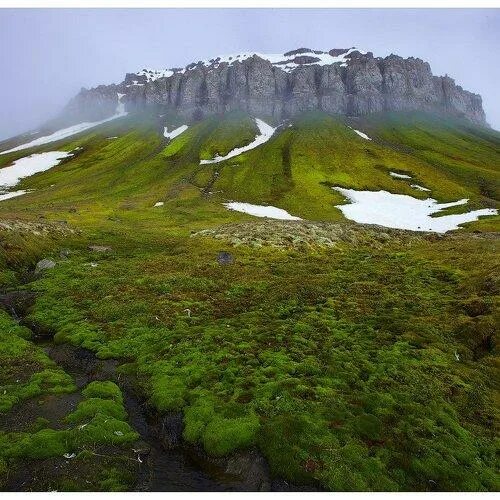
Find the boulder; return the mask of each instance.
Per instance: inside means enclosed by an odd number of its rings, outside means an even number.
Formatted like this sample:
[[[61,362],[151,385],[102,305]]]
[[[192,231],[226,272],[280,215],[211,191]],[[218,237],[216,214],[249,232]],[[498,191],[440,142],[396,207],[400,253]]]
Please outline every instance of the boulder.
[[[45,270],[54,268],[56,264],[53,260],[47,259],[41,259],[36,265],[34,273],[37,275],[43,273]]]
[[[224,251],[220,251],[217,256],[217,262],[222,265],[226,265],[231,264],[235,261],[231,253]]]

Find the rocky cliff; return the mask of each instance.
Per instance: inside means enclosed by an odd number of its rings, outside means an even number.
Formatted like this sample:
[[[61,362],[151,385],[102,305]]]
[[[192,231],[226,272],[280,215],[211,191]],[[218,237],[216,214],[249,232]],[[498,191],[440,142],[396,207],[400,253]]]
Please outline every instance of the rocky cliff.
[[[481,96],[464,90],[448,77],[434,76],[428,63],[416,58],[404,58],[394,55],[383,58],[354,49],[333,49],[328,52],[300,49],[283,54],[239,54],[191,64],[186,67],[160,71],[146,70],[127,74],[125,80],[117,85],[100,86],[90,90],[83,89],[67,106],[63,114],[67,120],[78,121],[100,120],[113,114],[119,102],[124,103],[128,112],[151,105],[163,105],[173,109],[188,120],[236,109],[247,111],[253,115],[272,116],[279,120],[307,110],[319,109],[331,113],[356,116],[382,111],[404,111],[415,110],[445,113],[466,118],[475,124],[486,125]]]

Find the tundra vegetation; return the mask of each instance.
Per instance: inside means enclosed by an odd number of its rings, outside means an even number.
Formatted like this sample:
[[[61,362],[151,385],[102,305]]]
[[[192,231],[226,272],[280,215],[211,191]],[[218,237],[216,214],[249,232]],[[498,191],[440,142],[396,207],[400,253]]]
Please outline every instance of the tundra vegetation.
[[[0,167],[33,152],[53,150],[75,152],[56,167],[23,180],[16,188],[34,191],[0,203],[1,285],[5,295],[14,291],[32,296],[21,317],[0,311],[0,486],[8,490],[23,469],[45,472],[29,489],[92,490],[129,490],[135,488],[137,432],[129,420],[118,378],[132,387],[157,414],[182,413],[184,441],[216,458],[241,450],[258,448],[269,464],[271,475],[298,484],[331,490],[435,490],[498,491],[498,447],[498,216],[484,218],[446,236],[362,226],[346,221],[336,206],[345,200],[330,186],[389,191],[424,199],[429,195],[389,175],[390,171],[411,175],[414,182],[428,187],[439,202],[470,198],[468,208],[498,207],[500,134],[491,130],[420,114],[382,114],[348,123],[374,139],[367,142],[347,127],[345,119],[316,112],[305,114],[280,127],[270,142],[220,164],[200,165],[200,160],[224,154],[251,141],[257,132],[253,119],[241,113],[198,120],[171,142],[162,137],[163,126],[181,123],[179,118],[157,112],[130,115],[55,144],[0,156]],[[89,349],[101,360],[117,360],[116,380],[96,380],[82,386],[72,373],[47,356],[46,346],[55,343]],[[226,200],[277,205],[305,221],[267,221],[224,209]],[[73,397],[73,404],[54,419],[42,417],[44,405]],[[44,257],[56,264],[33,277],[34,265]],[[226,265],[216,259],[221,250],[233,257]],[[13,426],[13,416],[29,408],[23,421]],[[66,464],[57,476],[49,469],[53,464]]]

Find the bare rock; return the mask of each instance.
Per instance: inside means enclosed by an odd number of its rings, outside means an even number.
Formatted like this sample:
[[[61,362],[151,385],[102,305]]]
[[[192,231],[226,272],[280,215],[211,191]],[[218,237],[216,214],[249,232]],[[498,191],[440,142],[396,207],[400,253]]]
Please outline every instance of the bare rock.
[[[34,273],[37,275],[43,273],[45,270],[54,268],[56,264],[53,260],[47,259],[41,259],[36,265]]]
[[[319,65],[321,52],[302,48],[285,53],[286,57],[295,56],[293,60],[274,64],[256,55],[233,63],[221,62],[219,57],[208,64],[193,63],[183,70],[170,76],[148,81],[144,75],[128,74],[120,85],[99,86],[90,90],[84,89],[72,99],[62,114],[65,120],[91,121],[114,115],[117,104],[117,93],[124,93],[127,110],[140,110],[147,106],[167,106],[188,120],[233,110],[241,110],[255,115],[272,116],[279,121],[304,111],[317,109],[339,114],[359,116],[381,111],[423,111],[443,113],[465,118],[476,124],[486,125],[481,97],[457,86],[452,78],[434,76],[428,63],[415,57],[403,58],[392,54],[386,58],[374,57],[372,53],[350,52],[344,63]],[[346,53],[348,49],[331,49],[328,54],[336,57]],[[283,69],[291,61],[298,66],[288,73]]]
[[[234,259],[231,253],[224,251],[220,251],[217,256],[217,262],[222,265],[228,265],[233,263]]]

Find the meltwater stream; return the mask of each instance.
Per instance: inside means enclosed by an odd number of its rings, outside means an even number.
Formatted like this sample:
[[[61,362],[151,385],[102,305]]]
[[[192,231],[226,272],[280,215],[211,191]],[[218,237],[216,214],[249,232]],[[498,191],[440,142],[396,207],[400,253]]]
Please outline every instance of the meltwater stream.
[[[311,490],[311,485],[302,488],[280,480],[271,480],[267,464],[257,450],[245,450],[227,458],[215,459],[206,455],[201,448],[182,441],[182,414],[161,415],[148,406],[120,374],[116,372],[118,361],[98,359],[92,351],[67,344],[55,344],[49,332],[38,330],[37,325],[27,324],[23,319],[35,298],[34,293],[23,291],[12,291],[0,296],[0,306],[7,310],[15,321],[20,322],[33,331],[32,339],[40,347],[44,349],[50,358],[72,376],[78,389],[75,393],[48,396],[42,409],[37,398],[21,402],[6,414],[0,415],[0,429],[13,432],[21,431],[32,423],[33,415],[42,416],[48,420],[52,428],[62,428],[64,416],[75,409],[82,398],[80,391],[93,380],[112,380],[119,385],[123,393],[129,424],[137,431],[144,446],[139,455],[135,491],[273,491]],[[29,464],[12,474],[7,485],[7,491],[38,490],[38,477],[44,474],[43,470],[31,469]]]

